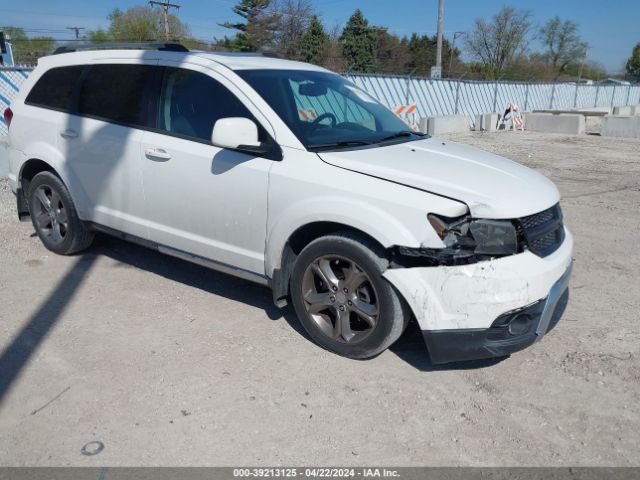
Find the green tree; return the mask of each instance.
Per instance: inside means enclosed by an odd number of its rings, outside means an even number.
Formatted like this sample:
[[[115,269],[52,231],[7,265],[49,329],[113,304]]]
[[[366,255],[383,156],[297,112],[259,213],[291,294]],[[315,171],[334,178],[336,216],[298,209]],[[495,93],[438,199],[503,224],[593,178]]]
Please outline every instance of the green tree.
[[[482,65],[482,70],[487,78],[493,79],[498,78],[509,65],[526,51],[527,47],[529,34],[531,30],[531,13],[527,11],[520,11],[508,6],[503,8],[489,21],[479,18],[475,20],[473,30],[465,36],[466,47],[471,56]]]
[[[236,51],[258,51],[262,49],[269,48],[273,45],[274,37],[277,30],[278,22],[278,15],[268,10],[272,0],[241,0],[233,9],[234,13],[241,17],[244,21],[234,23],[230,22],[226,22],[220,25],[226,28],[237,30],[238,32],[234,37],[230,38],[225,37],[220,44],[225,48]]]
[[[341,35],[340,40],[347,70],[364,73],[376,72],[378,68],[376,48],[378,40],[376,30],[370,26],[360,9],[357,9],[349,19]]]
[[[408,43],[406,39],[401,39],[397,36],[389,33],[386,29],[381,28],[377,32],[377,41],[376,50],[378,70],[382,73],[399,74],[406,73],[410,57],[408,49]]]
[[[408,39],[404,37],[403,41],[406,45],[408,56],[408,60],[406,65],[407,73],[412,73],[418,76],[426,76],[430,75],[430,68],[436,64],[436,49],[437,41],[436,36],[420,35],[413,33]],[[456,48],[452,50],[450,42],[445,38],[443,41],[443,54],[442,54],[444,74],[450,76],[449,65],[460,68],[460,51]]]
[[[22,28],[9,26],[2,29],[11,42],[15,64],[32,64],[36,63],[38,58],[51,53],[54,47],[55,42],[53,38],[45,36],[28,37]]]
[[[626,64],[626,71],[629,76],[636,78],[640,78],[640,42],[635,45],[633,49],[631,57],[628,60]]]
[[[101,28],[94,31],[90,31],[87,36],[87,40],[92,43],[104,43],[110,41],[110,37],[108,32]]]
[[[301,42],[302,38],[309,29],[314,15],[314,10],[311,0],[276,0],[273,9],[278,18],[273,47],[275,51],[285,58],[297,60],[304,58],[304,53],[301,46]]]
[[[429,75],[431,66],[435,65],[436,53],[436,42],[435,37],[431,37],[427,35],[420,35],[413,33],[410,38],[406,41],[409,55],[408,70],[417,76],[425,76]],[[448,58],[444,54],[443,58]]]
[[[146,6],[139,6],[130,8],[124,12],[118,9],[113,10],[108,17],[110,24],[108,31],[108,39],[118,41],[144,41],[165,40],[164,21],[164,13],[159,9]],[[183,23],[173,14],[169,14],[168,19],[170,40],[179,41],[185,38],[189,38],[190,34],[188,26]],[[104,38],[102,34],[97,38]]]
[[[323,25],[317,16],[313,15],[308,29],[302,36],[300,40],[300,50],[303,61],[316,64],[321,64],[326,57],[330,42],[330,37],[325,31]]]
[[[542,42],[546,49],[544,53],[547,62],[553,69],[557,76],[563,73],[569,65],[579,63],[585,58],[588,45],[580,37],[577,32],[578,30],[578,25],[568,20],[563,21],[557,16],[548,21],[540,30],[540,35]]]

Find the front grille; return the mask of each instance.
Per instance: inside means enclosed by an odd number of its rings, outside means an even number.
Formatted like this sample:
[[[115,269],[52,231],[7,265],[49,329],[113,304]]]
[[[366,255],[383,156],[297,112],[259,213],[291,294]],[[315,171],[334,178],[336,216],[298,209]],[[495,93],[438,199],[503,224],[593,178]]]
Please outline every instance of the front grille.
[[[564,240],[563,215],[558,203],[552,207],[544,211],[529,216],[523,217],[519,220],[525,243],[532,252],[541,257],[545,257],[557,250]]]
[[[540,225],[550,221],[554,218],[553,208],[551,208],[542,212],[525,217],[521,218],[522,225],[524,229],[529,229],[534,228]]]

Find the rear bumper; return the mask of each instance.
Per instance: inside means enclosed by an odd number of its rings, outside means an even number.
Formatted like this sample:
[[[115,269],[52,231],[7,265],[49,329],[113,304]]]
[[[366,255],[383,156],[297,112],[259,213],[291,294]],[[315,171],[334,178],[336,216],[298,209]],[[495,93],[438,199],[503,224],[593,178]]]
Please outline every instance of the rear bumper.
[[[562,309],[558,308],[566,294],[571,272],[573,239],[569,231],[565,229],[565,238],[560,248],[550,255],[543,258],[529,252],[471,265],[442,267],[393,268],[386,271],[384,276],[403,296],[412,310],[424,335],[432,360],[437,363],[507,355],[531,345],[552,327]],[[510,318],[519,314],[529,315],[529,329],[517,335],[508,334],[506,326]]]

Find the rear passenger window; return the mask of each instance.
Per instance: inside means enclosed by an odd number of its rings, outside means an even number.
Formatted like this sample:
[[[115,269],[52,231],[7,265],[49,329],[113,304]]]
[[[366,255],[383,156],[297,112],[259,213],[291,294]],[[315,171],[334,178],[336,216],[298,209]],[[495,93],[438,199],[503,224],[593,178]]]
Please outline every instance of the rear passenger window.
[[[172,68],[166,68],[157,116],[159,129],[179,135],[198,139],[210,142],[213,126],[218,119],[229,117],[242,117],[254,119],[251,114],[235,95],[214,79],[204,74],[184,69]],[[263,129],[259,126],[260,138],[265,136]]]
[[[29,93],[25,101],[26,104],[66,111],[70,109],[70,103],[75,85],[80,77],[84,66],[71,66],[67,67],[54,68],[44,73]]]
[[[81,87],[78,110],[79,114],[133,126],[146,126],[147,101],[150,97],[145,90],[154,67],[143,65],[125,65],[105,64],[91,66]]]

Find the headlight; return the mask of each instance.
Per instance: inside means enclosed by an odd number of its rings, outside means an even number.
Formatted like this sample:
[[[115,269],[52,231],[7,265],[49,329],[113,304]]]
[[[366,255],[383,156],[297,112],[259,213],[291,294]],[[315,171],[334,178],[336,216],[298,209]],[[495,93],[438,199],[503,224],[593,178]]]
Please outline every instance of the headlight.
[[[409,267],[466,265],[489,259],[518,253],[521,249],[515,224],[508,220],[473,219],[468,215],[456,218],[444,217],[429,213],[428,218],[429,222],[444,243],[445,248],[414,248],[399,246],[395,247],[391,250],[392,264]]]
[[[472,220],[469,228],[473,237],[476,242],[474,253],[481,255],[508,255],[517,253],[518,247],[517,236],[515,227],[509,220],[481,220]]]
[[[428,218],[430,223],[444,243],[447,249],[469,254],[492,256],[502,256],[517,253],[518,249],[517,233],[514,224],[509,220],[499,220],[473,219],[468,216],[453,219],[430,214]]]

